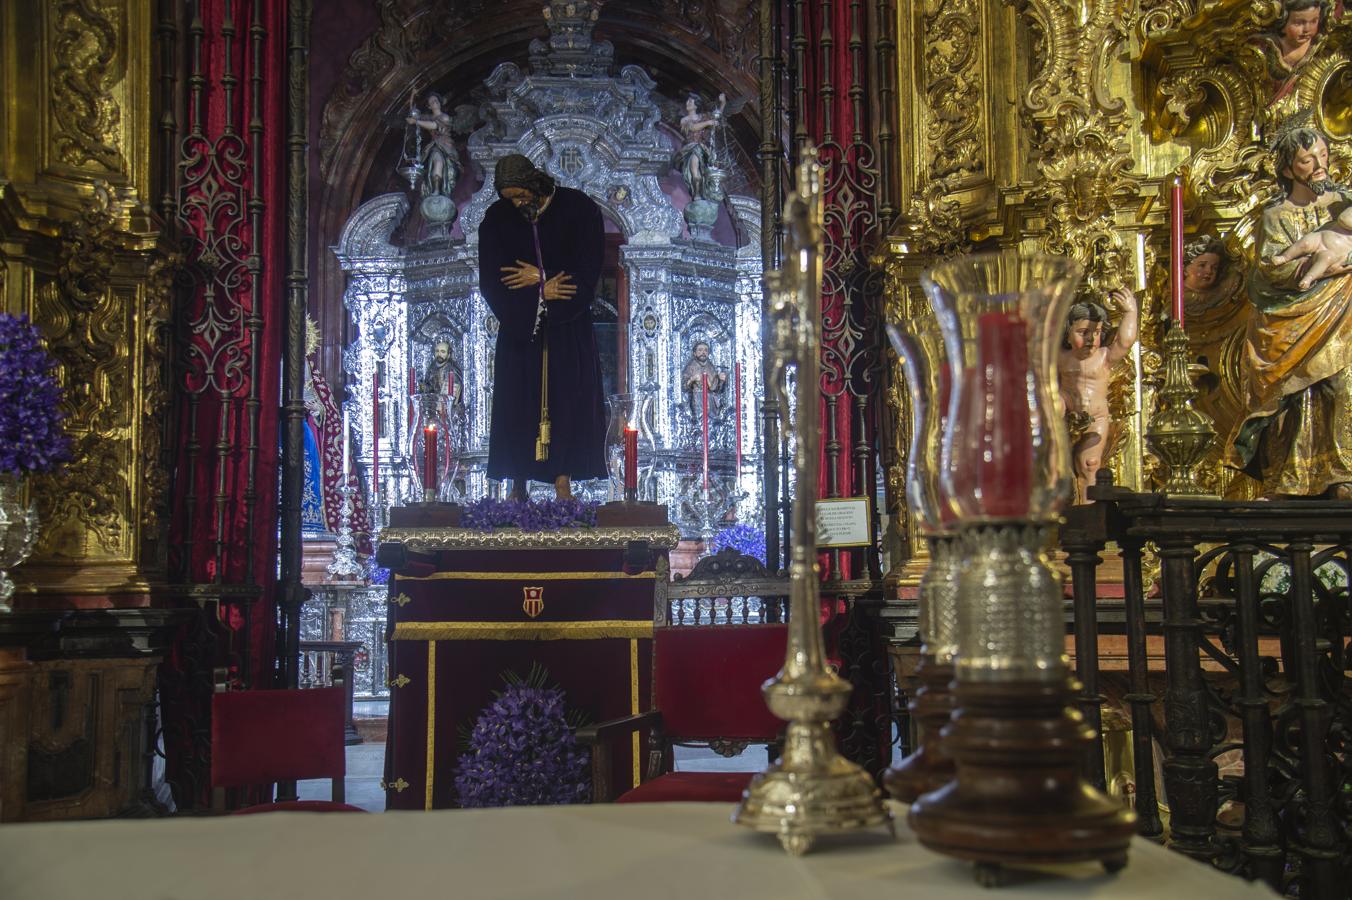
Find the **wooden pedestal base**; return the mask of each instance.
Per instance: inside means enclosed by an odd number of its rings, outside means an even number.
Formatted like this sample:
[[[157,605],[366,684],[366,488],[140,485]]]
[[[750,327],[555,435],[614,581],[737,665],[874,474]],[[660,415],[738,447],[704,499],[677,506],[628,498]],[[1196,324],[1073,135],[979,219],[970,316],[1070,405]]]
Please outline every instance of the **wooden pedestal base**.
[[[1094,734],[1070,705],[1075,697],[1069,680],[1060,683],[958,684],[955,693],[957,711],[943,734],[945,748],[955,760],[958,777],[946,786],[917,800],[910,809],[909,822],[921,843],[937,852],[978,863],[977,879],[988,886],[1002,881],[1001,866],[1097,861],[1112,873],[1126,864],[1128,846],[1134,832],[1135,814],[1082,780],[1082,758]]]
[[[922,795],[937,790],[952,781],[956,773],[954,763],[942,741],[940,732],[949,723],[954,707],[954,700],[950,687],[954,670],[951,664],[940,665],[935,662],[932,654],[926,652],[921,655],[915,674],[921,685],[908,707],[921,727],[917,749],[884,775],[884,785],[891,796],[900,801],[910,803]]]

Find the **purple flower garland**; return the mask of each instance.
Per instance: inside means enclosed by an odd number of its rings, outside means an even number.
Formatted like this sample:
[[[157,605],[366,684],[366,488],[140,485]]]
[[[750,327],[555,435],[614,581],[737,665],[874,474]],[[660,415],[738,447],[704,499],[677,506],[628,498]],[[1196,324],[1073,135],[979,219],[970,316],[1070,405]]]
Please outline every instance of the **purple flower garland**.
[[[511,684],[483,711],[475,723],[456,768],[454,782],[461,807],[471,808],[586,803],[590,794],[588,754],[578,747],[574,734],[567,724],[562,689],[537,686],[540,679],[533,676],[528,683]]]
[[[60,409],[62,391],[54,375],[55,361],[42,345],[39,333],[26,317],[0,314],[0,474],[20,475],[51,470],[71,457],[71,442],[62,425],[64,416]]]
[[[490,531],[498,527],[516,527],[525,530],[557,530],[568,527],[595,527],[597,504],[574,499],[537,502],[485,498],[465,507],[461,520],[462,527]]]

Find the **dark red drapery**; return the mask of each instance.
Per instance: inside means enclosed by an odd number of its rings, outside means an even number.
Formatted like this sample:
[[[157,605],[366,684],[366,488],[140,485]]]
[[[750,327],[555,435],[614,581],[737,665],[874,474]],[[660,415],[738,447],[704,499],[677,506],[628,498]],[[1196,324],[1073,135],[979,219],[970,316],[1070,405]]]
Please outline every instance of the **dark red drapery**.
[[[180,298],[173,503],[170,536],[172,573],[187,583],[256,589],[256,599],[235,598],[221,605],[221,626],[230,639],[222,655],[239,680],[256,686],[270,680],[275,611],[280,397],[286,185],[285,176],[286,0],[202,0],[190,5],[186,32],[180,35],[189,70],[179,158],[178,218],[191,285]]]

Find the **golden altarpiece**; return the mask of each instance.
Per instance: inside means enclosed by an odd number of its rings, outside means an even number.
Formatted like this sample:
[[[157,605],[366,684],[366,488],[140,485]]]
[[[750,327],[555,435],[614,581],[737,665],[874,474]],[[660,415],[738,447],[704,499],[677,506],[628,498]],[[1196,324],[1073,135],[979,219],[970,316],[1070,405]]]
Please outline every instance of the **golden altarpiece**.
[[[1169,309],[1169,185],[1177,175],[1185,186],[1185,242],[1211,237],[1221,256],[1219,273],[1210,289],[1185,292],[1191,372],[1199,390],[1196,405],[1215,420],[1217,437],[1197,473],[1204,488],[1217,495],[1241,499],[1261,495],[1261,484],[1222,462],[1224,444],[1242,409],[1242,357],[1249,306],[1244,280],[1254,263],[1255,228],[1264,205],[1280,193],[1268,147],[1280,128],[1296,119],[1319,129],[1329,140],[1331,178],[1342,182],[1352,166],[1352,19],[1324,3],[1317,34],[1294,65],[1282,61],[1279,26],[1286,16],[1283,0],[1016,0],[999,3],[961,0],[900,5],[898,40],[901,209],[881,261],[888,273],[887,319],[903,321],[928,309],[918,275],[935,260],[953,254],[1006,246],[1072,256],[1087,268],[1081,292],[1099,303],[1116,286],[1135,290],[1141,305],[1141,340],[1113,376],[1110,398],[1115,433],[1104,463],[1127,488],[1149,489],[1162,483],[1159,461],[1148,452],[1145,436],[1164,373],[1162,350]],[[892,557],[914,561],[891,575],[906,581],[923,566],[924,545],[906,525],[903,497],[905,442],[909,413],[896,358],[886,404],[894,411],[887,490],[893,506]]]

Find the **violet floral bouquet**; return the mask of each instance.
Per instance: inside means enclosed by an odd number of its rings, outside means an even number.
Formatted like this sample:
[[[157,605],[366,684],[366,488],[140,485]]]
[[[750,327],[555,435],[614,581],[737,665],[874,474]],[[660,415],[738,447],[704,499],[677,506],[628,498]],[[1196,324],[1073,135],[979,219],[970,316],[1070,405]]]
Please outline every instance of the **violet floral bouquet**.
[[[547,675],[537,667],[525,681],[511,672],[503,674],[509,685],[482,712],[467,737],[455,771],[454,782],[461,807],[468,808],[586,803],[590,795],[588,754],[578,746],[566,712],[562,689],[546,686]]]
[[[523,530],[557,530],[568,527],[595,527],[597,504],[576,499],[539,502],[485,498],[465,507],[461,521],[463,527],[489,531],[499,527],[517,527]]]
[[[761,530],[748,525],[739,523],[723,529],[712,538],[710,550],[715,553],[730,547],[742,554],[758,559],[763,566],[766,561],[766,546],[765,535]]]
[[[63,393],[54,374],[55,361],[43,346],[37,329],[23,316],[0,314],[0,474],[22,476],[32,473],[48,471],[71,458],[71,442],[62,425],[63,415],[59,408]]]

